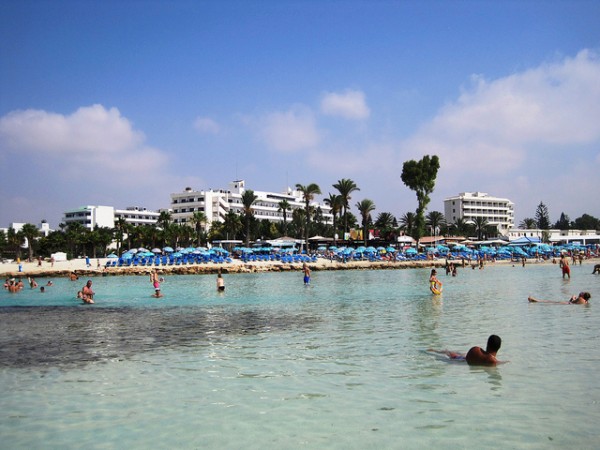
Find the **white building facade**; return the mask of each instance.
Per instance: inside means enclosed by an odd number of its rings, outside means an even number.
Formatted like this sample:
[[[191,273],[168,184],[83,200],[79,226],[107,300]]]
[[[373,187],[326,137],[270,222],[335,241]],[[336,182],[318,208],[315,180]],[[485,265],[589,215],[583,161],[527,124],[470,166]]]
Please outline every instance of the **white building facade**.
[[[243,214],[242,194],[247,190],[243,179],[229,183],[229,189],[216,190],[196,191],[191,188],[186,188],[184,192],[171,194],[171,202],[170,207],[172,220],[176,223],[189,223],[194,213],[198,211],[204,213],[207,219],[206,228],[214,221],[223,221],[227,213],[231,210],[237,213]],[[277,193],[252,190],[257,198],[252,207],[256,219],[261,220],[265,219],[274,222],[283,222],[283,211],[279,211],[279,203],[285,199],[291,207],[286,213],[288,222],[291,218],[293,210],[306,207],[301,192],[288,189],[288,193]],[[329,206],[313,201],[310,206],[321,209],[324,220],[328,223],[332,223],[333,219]]]
[[[76,222],[91,230],[100,227],[114,228],[116,220],[123,219],[128,223],[135,225],[152,225],[156,223],[159,216],[158,212],[147,210],[146,208],[134,207],[129,207],[125,209],[116,209],[111,206],[98,206],[89,205],[64,212],[62,221],[67,225]]]
[[[492,197],[486,193],[480,192],[464,192],[456,196],[448,198],[444,200],[444,210],[445,220],[449,225],[455,223],[458,219],[462,219],[467,222],[473,222],[478,218],[482,218],[486,220],[490,226],[496,226],[499,234],[506,235],[507,232],[514,227],[514,203],[505,198]]]

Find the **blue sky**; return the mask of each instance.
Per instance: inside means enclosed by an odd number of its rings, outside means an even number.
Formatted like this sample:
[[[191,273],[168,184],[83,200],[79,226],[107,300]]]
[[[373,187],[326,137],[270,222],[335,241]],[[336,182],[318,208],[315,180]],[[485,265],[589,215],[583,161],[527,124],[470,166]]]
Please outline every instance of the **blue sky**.
[[[44,218],[56,229],[64,211],[84,205],[141,206],[153,209],[169,207],[169,194],[190,187],[200,190],[225,188],[233,179],[245,179],[249,189],[280,192],[296,184],[318,183],[324,195],[336,192],[331,185],[343,178],[353,179],[359,187],[350,204],[369,198],[376,204],[376,214],[389,211],[398,217],[416,208],[416,197],[400,180],[403,161],[437,153],[442,163],[428,210],[443,210],[443,199],[467,191],[481,191],[514,201],[517,221],[533,216],[540,200],[548,206],[552,222],[564,211],[572,220],[584,213],[600,217],[600,25],[600,1],[173,1],[108,1],[4,1],[0,5],[0,228],[15,222],[38,222]]]

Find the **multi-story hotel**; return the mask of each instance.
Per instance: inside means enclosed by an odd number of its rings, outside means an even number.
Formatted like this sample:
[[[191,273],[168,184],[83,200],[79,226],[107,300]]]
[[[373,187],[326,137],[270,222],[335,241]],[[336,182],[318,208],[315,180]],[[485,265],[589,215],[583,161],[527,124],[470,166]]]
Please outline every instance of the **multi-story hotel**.
[[[214,221],[223,221],[228,211],[232,210],[238,213],[243,213],[242,195],[246,189],[244,180],[238,180],[229,183],[229,190],[216,190],[196,191],[191,188],[186,188],[184,192],[171,194],[171,217],[175,223],[184,223],[189,222],[196,211],[203,212],[207,219],[206,228]],[[257,199],[252,206],[255,216],[259,221],[264,219],[275,222],[283,222],[283,211],[279,211],[279,203],[284,200],[288,202],[291,209],[287,211],[287,220],[290,220],[293,210],[306,207],[301,192],[288,189],[288,193],[278,193],[258,191],[253,191]],[[332,223],[333,219],[329,206],[313,201],[310,206],[321,209],[324,219],[328,223]]]
[[[467,222],[476,220],[476,218],[482,218],[486,220],[490,226],[496,226],[499,234],[506,235],[508,230],[514,228],[514,203],[508,199],[489,196],[487,193],[479,192],[464,192],[456,196],[448,198],[444,200],[444,211],[445,219],[448,224],[454,224],[458,219],[462,219]]]
[[[63,218],[63,222],[67,225],[74,222],[78,222],[88,229],[92,230],[98,227],[103,227],[114,228],[115,222],[119,219],[123,219],[128,223],[136,225],[142,225],[144,224],[151,225],[156,223],[160,214],[157,212],[138,207],[129,207],[125,209],[116,209],[111,206],[94,206],[88,205],[73,210],[65,211]]]

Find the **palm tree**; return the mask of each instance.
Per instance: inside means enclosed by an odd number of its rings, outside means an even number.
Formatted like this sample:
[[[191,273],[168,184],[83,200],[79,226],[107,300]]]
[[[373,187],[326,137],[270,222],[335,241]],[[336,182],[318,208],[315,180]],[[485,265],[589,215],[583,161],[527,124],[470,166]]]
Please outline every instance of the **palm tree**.
[[[121,253],[123,238],[125,231],[126,225],[127,223],[124,218],[120,217],[115,222],[114,230],[115,236],[117,243],[117,252],[120,256]]]
[[[477,234],[479,240],[482,240],[483,235],[485,231],[489,224],[487,220],[485,218],[481,217],[476,217],[474,221],[475,223],[475,227]]]
[[[10,227],[7,232],[7,244],[8,248],[12,250],[15,254],[15,259],[20,259],[21,253],[21,247],[22,239],[20,234],[12,227]]]
[[[397,223],[396,219],[392,213],[388,212],[383,212],[378,215],[374,225],[380,232],[380,236],[384,237],[384,239],[389,240],[396,236],[394,232],[397,227]]]
[[[439,231],[446,223],[444,215],[438,211],[430,211],[426,217],[426,225],[430,227],[432,234],[436,235]]]
[[[250,221],[253,216],[253,211],[252,206],[258,198],[255,194],[253,190],[245,190],[242,194],[242,200],[244,215],[246,230],[246,247],[249,247],[250,235]]]
[[[521,229],[534,229],[537,227],[537,223],[535,219],[531,218],[525,218],[520,222],[519,227]]]
[[[32,261],[33,257],[33,249],[34,243],[37,237],[39,237],[39,232],[38,228],[34,225],[30,223],[25,223],[21,229],[21,233],[23,237],[27,239],[28,245],[29,261]]]
[[[283,236],[287,235],[287,211],[291,209],[291,206],[289,202],[285,199],[278,203],[278,212],[282,212],[283,214]]]
[[[163,229],[164,230],[166,230],[171,222],[171,214],[167,211],[161,211],[157,220],[157,225]]]
[[[202,230],[202,226],[207,222],[207,218],[203,211],[195,211],[192,216],[190,222],[194,225],[197,241],[197,246],[199,247],[201,246]]]
[[[406,235],[411,236],[412,236],[414,226],[415,226],[416,221],[416,217],[415,213],[411,212],[406,212],[400,219],[400,229],[403,230]]]
[[[368,199],[364,199],[361,201],[356,203],[356,207],[359,211],[361,215],[362,219],[363,231],[364,245],[367,246],[368,236],[368,226],[371,219],[371,212],[375,210],[375,205],[373,201]]]
[[[230,232],[231,234],[231,238],[235,239],[238,233],[242,228],[242,224],[239,213],[238,215],[234,210],[229,210],[224,217],[223,229],[226,234],[225,238],[230,239]]]
[[[322,194],[320,188],[316,183],[312,183],[307,185],[296,184],[296,189],[301,192],[305,203],[306,222],[305,233],[305,239],[307,254],[308,252],[308,246],[310,219],[310,203],[314,198],[315,194],[316,195]]]
[[[455,220],[455,221],[450,227],[450,229],[454,230],[455,235],[460,236],[464,236],[468,235],[469,225],[470,224],[466,222],[464,218],[459,218]]]
[[[340,179],[337,183],[332,186],[339,191],[342,198],[342,203],[344,211],[344,232],[348,231],[347,211],[349,207],[349,202],[351,198],[350,194],[355,191],[360,191],[355,182],[350,179]]]
[[[333,218],[333,231],[334,245],[336,245],[337,227],[336,219],[343,207],[343,203],[341,195],[333,194],[329,193],[329,197],[324,199],[324,203],[330,207]]]

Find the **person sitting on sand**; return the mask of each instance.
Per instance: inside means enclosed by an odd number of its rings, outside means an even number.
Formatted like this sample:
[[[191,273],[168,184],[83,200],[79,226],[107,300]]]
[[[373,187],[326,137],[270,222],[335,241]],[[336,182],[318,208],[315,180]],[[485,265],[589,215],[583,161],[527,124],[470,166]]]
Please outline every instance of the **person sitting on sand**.
[[[446,350],[441,351],[430,349],[428,351],[444,354],[454,360],[465,360],[470,365],[494,366],[502,361],[497,360],[496,356],[501,346],[501,338],[496,335],[492,335],[488,338],[486,350],[484,350],[480,347],[476,346],[471,348],[466,355],[458,352],[454,352]]]
[[[529,295],[528,300],[531,303],[538,303],[559,304],[564,304],[568,305],[570,304],[585,305],[589,304],[589,299],[591,298],[591,294],[588,292],[581,292],[577,295],[573,295],[568,301],[558,301],[542,300],[534,298]]]

